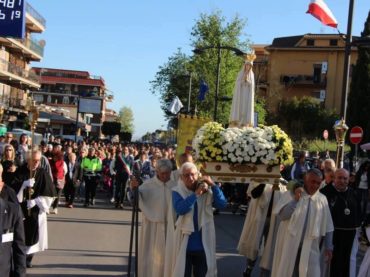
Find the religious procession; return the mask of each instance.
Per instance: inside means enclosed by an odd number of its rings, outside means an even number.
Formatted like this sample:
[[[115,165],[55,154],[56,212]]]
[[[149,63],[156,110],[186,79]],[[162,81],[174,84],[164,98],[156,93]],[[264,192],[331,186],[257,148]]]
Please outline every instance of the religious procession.
[[[364,161],[354,175],[328,157],[308,163],[306,153],[301,152],[293,163],[292,141],[278,126],[254,126],[254,86],[253,62],[255,53],[245,54],[245,62],[238,75],[235,85],[229,127],[225,128],[217,122],[208,122],[198,129],[192,140],[193,151],[180,152],[176,162],[176,153],[179,149],[142,144],[126,144],[89,140],[76,142],[50,136],[48,141],[42,140],[39,145],[32,144],[31,138],[24,134],[17,140],[10,131],[0,137],[1,173],[1,224],[3,229],[0,268],[2,275],[26,276],[26,268],[32,268],[34,255],[48,248],[48,237],[47,218],[51,215],[59,215],[61,202],[66,209],[83,208],[95,208],[97,191],[104,194],[106,201],[117,209],[132,208],[129,266],[128,277],[131,273],[131,262],[135,258],[135,276],[217,276],[215,215],[231,205],[232,195],[229,188],[238,184],[241,195],[240,207],[245,204],[245,220],[237,248],[239,254],[245,257],[245,268],[240,268],[240,276],[369,276],[370,252],[358,260],[359,249],[369,244],[370,218],[368,213],[370,161]],[[291,166],[289,173],[282,173],[287,165]],[[139,230],[138,213],[142,216]]]
[[[0,277],[136,276],[143,277],[370,277],[370,120],[369,116],[370,52],[370,14],[367,3],[358,2],[361,18],[367,16],[361,36],[352,36],[354,1],[350,0],[346,35],[340,31],[341,26],[324,0],[311,0],[306,13],[318,19],[320,30],[313,33],[310,22],[302,35],[275,37],[279,32],[297,29],[302,18],[295,18],[296,9],[302,9],[300,2],[272,2],[267,5],[263,1],[226,3],[211,1],[205,3],[147,3],[118,1],[114,4],[93,0],[72,3],[2,0],[0,4]],[[155,74],[150,66],[177,40],[182,28],[189,31],[189,26],[182,25],[195,13],[202,12],[190,32],[191,55],[180,47]],[[43,59],[46,40],[35,38],[46,31],[46,20],[30,3],[38,3],[50,17],[50,33],[46,33],[51,52],[42,67],[33,65]],[[253,26],[258,26],[255,34],[260,41],[272,40],[270,44],[254,44],[244,32],[249,15]],[[107,74],[106,79],[89,73],[85,67]],[[149,87],[143,86],[148,75],[154,78]],[[112,109],[123,103],[118,113]],[[338,4],[335,11],[344,10]],[[82,69],[63,69],[72,66]],[[230,19],[230,12],[238,15]]]

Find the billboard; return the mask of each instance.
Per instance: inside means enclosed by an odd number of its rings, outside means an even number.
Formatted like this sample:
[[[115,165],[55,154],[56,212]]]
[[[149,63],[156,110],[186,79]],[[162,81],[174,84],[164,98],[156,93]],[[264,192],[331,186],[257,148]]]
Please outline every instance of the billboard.
[[[4,37],[25,38],[25,0],[2,0],[0,3],[0,37]]]
[[[102,99],[86,98],[80,98],[79,100],[79,104],[78,109],[79,113],[86,113],[97,114],[101,114]]]

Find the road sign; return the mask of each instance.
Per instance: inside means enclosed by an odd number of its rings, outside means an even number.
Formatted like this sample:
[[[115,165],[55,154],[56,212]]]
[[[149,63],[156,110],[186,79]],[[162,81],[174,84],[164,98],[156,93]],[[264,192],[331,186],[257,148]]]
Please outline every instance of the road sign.
[[[359,144],[361,142],[363,135],[363,131],[361,127],[357,126],[356,126],[351,129],[349,137],[352,144]]]
[[[25,34],[25,0],[0,0],[0,37],[7,37],[24,38]]]
[[[326,141],[328,138],[328,134],[329,136],[328,131],[329,130],[324,130],[323,133],[323,137]]]

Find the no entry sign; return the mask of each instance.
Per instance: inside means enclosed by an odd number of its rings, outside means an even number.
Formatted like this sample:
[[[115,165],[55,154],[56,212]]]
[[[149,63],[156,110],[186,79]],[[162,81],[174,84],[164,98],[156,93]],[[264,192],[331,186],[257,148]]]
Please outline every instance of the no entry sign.
[[[363,131],[361,127],[357,126],[356,126],[351,129],[349,137],[352,144],[359,144],[361,142],[363,135]]]

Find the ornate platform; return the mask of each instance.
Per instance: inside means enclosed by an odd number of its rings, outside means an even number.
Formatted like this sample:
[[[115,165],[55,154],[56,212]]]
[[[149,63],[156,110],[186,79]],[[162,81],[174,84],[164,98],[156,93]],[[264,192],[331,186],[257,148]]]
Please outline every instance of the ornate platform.
[[[278,184],[280,179],[280,165],[275,165],[273,166],[261,164],[232,164],[220,162],[203,162],[201,169],[202,174],[210,175],[214,181],[221,182],[246,183],[256,182],[261,183]]]

